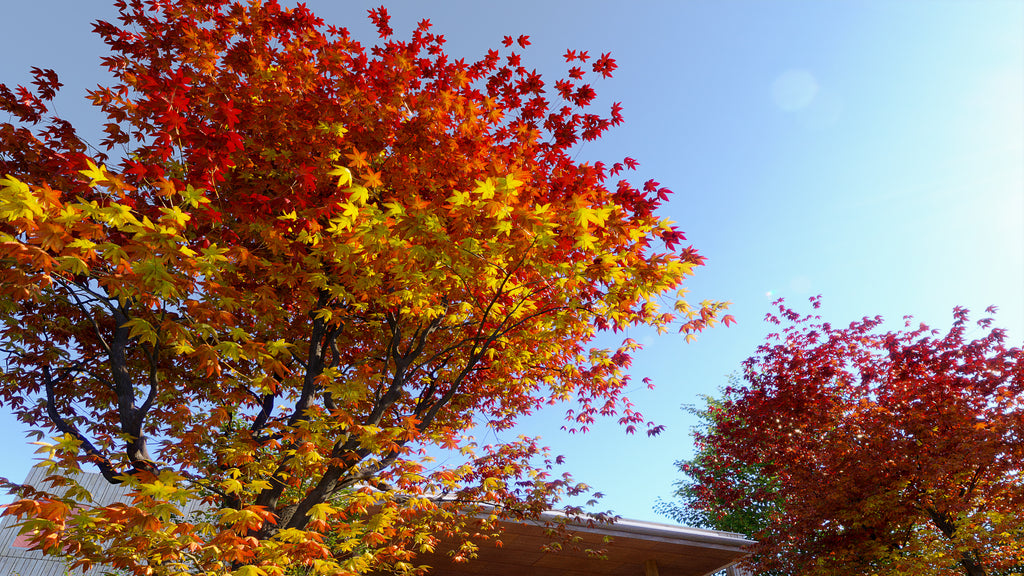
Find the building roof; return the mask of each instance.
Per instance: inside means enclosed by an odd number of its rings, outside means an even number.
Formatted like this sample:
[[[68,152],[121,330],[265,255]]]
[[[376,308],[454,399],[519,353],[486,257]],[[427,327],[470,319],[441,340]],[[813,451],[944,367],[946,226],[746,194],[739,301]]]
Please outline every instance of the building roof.
[[[436,553],[419,555],[415,562],[433,567],[432,574],[451,576],[526,574],[530,576],[656,576],[660,574],[675,576],[702,576],[716,572],[734,564],[746,556],[746,551],[753,542],[738,534],[632,520],[620,520],[612,524],[580,525],[569,523],[570,529],[583,539],[578,544],[579,550],[566,548],[556,552],[545,552],[545,546],[553,541],[545,532],[546,522],[566,520],[559,512],[548,512],[535,522],[504,522],[500,548],[492,542],[480,544],[477,558],[469,562],[455,563],[441,545]],[[12,517],[8,516],[0,520],[0,576],[64,576],[67,567],[62,559],[27,549],[17,535],[18,529]],[[101,475],[85,473],[77,477],[78,483],[91,492],[97,504],[108,504],[126,500],[123,488],[106,483]],[[38,467],[31,470],[25,483],[37,487],[43,484],[48,472]],[[109,569],[96,565],[83,576],[98,576]],[[582,551],[589,548],[606,550],[604,557],[595,557]]]
[[[446,576],[509,575],[527,574],[531,576],[637,576],[641,575],[702,576],[722,570],[738,562],[748,555],[748,548],[755,543],[738,534],[685,527],[676,525],[622,519],[614,523],[589,526],[571,525],[571,530],[583,538],[576,550],[563,549],[556,552],[544,552],[544,546],[552,542],[551,537],[545,534],[544,520],[554,520],[558,513],[552,512],[537,522],[505,522],[500,548],[492,543],[481,543],[477,558],[465,563],[455,563],[441,546],[435,554],[417,556],[416,563],[434,567],[433,573]],[[606,550],[604,557],[596,557],[585,552],[586,548]]]
[[[67,564],[61,556],[45,555],[40,551],[28,549],[27,539],[18,535],[19,530],[16,519],[12,516],[4,516],[0,521],[0,576],[63,576],[68,573]],[[127,501],[122,488],[109,483],[99,474],[81,474],[75,478],[80,485],[91,493],[96,502],[104,504]],[[48,486],[45,480],[50,474],[44,467],[32,467],[24,483],[38,488]],[[74,572],[74,576],[100,576],[105,572],[110,572],[109,568],[102,566],[95,566],[83,574],[80,570]]]

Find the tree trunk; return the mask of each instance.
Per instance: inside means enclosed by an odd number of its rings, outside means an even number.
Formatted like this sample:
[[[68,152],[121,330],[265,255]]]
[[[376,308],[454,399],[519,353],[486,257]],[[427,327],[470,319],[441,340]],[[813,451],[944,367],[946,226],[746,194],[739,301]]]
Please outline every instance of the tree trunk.
[[[987,573],[983,565],[978,561],[976,552],[964,552],[960,561],[960,563],[968,576],[987,576]]]
[[[980,560],[980,556],[977,550],[972,550],[963,552],[959,561],[967,576],[987,576],[987,572]],[[933,522],[947,538],[952,539],[956,531],[956,527],[952,518],[946,513],[929,508],[927,511]]]

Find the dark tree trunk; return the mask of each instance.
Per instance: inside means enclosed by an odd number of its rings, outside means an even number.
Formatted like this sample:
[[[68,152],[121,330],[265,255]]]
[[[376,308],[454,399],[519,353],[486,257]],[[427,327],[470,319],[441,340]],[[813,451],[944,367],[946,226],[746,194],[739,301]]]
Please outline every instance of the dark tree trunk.
[[[963,552],[959,562],[963,568],[967,576],[987,576],[987,572],[984,566],[980,560],[980,556],[976,550]],[[955,533],[956,529],[955,523],[948,513],[942,512],[929,508],[927,511],[933,522],[947,538],[952,539]]]

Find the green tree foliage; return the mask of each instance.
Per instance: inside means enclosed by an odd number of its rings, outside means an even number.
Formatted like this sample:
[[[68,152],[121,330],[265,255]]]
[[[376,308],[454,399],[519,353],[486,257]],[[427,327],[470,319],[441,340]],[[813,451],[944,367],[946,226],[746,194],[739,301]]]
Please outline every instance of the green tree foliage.
[[[748,536],[758,533],[768,525],[768,517],[777,506],[774,500],[757,499],[772,493],[771,483],[756,465],[727,461],[715,453],[714,439],[720,422],[729,416],[723,409],[729,399],[701,396],[704,406],[685,406],[683,410],[699,419],[694,429],[695,455],[689,460],[679,460],[675,464],[683,476],[676,484],[675,501],[660,500],[655,507],[656,511],[684,525],[738,533]],[[707,486],[714,484],[709,478],[711,474],[730,481],[735,492],[729,501],[743,502],[742,506],[726,507],[724,501],[707,492]],[[736,383],[735,376],[730,382]]]

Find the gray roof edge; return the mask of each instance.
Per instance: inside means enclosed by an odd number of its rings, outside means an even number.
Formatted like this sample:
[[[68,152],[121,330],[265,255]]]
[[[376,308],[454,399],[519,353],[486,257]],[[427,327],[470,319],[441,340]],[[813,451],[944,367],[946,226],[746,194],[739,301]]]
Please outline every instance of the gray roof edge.
[[[579,530],[611,536],[629,536],[650,539],[686,541],[745,551],[757,542],[749,539],[742,534],[647,521],[624,519],[619,519],[611,523],[596,522],[591,525],[584,525],[559,511],[543,512],[541,520],[567,520],[571,530]]]

